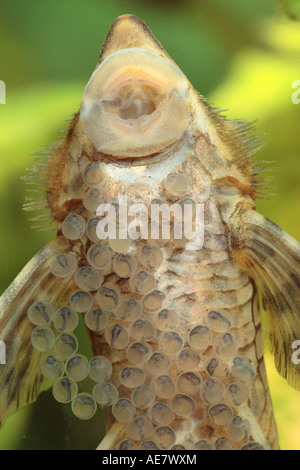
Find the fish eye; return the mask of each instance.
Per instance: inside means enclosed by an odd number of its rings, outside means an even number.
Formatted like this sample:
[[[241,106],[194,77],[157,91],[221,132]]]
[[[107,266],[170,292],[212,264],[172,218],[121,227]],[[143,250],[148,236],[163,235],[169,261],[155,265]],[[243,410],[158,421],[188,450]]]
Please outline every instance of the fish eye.
[[[86,135],[97,151],[114,156],[118,158],[140,157],[160,152],[164,150],[181,138],[189,122],[189,83],[184,75],[176,65],[155,53],[144,49],[136,48],[129,48],[113,53],[98,66],[87,85],[84,92],[80,116]]]

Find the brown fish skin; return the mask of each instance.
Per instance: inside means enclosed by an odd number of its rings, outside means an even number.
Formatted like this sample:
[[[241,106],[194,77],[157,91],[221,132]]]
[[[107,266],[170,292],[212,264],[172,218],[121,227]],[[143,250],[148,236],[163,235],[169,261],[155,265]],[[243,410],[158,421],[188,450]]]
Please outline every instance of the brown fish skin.
[[[119,400],[106,408],[108,432],[98,449],[156,448],[217,449],[278,449],[278,441],[264,364],[261,319],[262,304],[277,368],[295,387],[299,388],[299,373],[291,361],[291,341],[300,337],[299,283],[300,245],[274,224],[256,213],[254,200],[260,187],[259,170],[250,160],[256,146],[255,139],[244,137],[252,126],[227,120],[208,106],[141,20],[131,15],[125,15],[114,22],[107,36],[95,71],[85,90],[80,110],[73,118],[66,136],[52,151],[45,171],[41,174],[52,219],[58,223],[57,240],[37,256],[2,297],[0,324],[6,327],[5,341],[13,341],[6,368],[0,369],[0,385],[13,381],[14,387],[1,388],[1,417],[36,398],[37,393],[50,385],[42,377],[37,365],[43,355],[30,347],[31,326],[27,318],[28,305],[38,300],[50,301],[56,309],[66,304],[70,295],[79,289],[72,275],[63,281],[50,274],[50,264],[55,254],[66,253],[75,255],[78,265],[97,267],[103,279],[102,287],[91,291],[94,308],[101,308],[108,323],[99,331],[89,330],[94,355],[107,357],[112,365],[111,384],[118,390]],[[127,197],[129,204],[141,204],[150,209],[152,201],[163,201],[169,207],[177,202],[204,205],[204,243],[201,249],[187,250],[186,241],[172,238],[153,240],[149,235],[145,239],[100,241],[110,262],[100,269],[90,251],[97,241],[88,224],[86,233],[74,240],[67,240],[63,222],[70,214],[80,215],[87,222],[96,215],[95,196],[98,203],[118,204],[120,197]],[[101,176],[97,184],[87,184],[86,167],[93,162],[99,162]],[[15,323],[25,325],[20,333],[15,332]],[[24,367],[30,367],[33,373],[26,377]],[[26,345],[26,353],[19,348],[21,344]],[[37,276],[43,278],[43,283],[37,283]],[[172,228],[177,219],[171,217]]]

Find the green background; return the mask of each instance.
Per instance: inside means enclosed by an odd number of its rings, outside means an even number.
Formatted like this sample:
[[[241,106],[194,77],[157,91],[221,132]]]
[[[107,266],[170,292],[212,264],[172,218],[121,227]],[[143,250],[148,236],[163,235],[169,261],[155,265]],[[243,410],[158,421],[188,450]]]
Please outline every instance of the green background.
[[[267,143],[258,153],[259,159],[273,162],[274,190],[269,192],[270,200],[258,200],[258,209],[300,240],[299,210],[300,206],[300,106],[292,104],[292,83],[300,78],[300,23],[296,21],[300,11],[299,1],[251,0],[143,0],[80,0],[18,0],[0,0],[0,80],[4,80],[7,88],[6,105],[0,105],[0,291],[4,290],[32,256],[54,236],[49,232],[32,230],[28,215],[22,209],[27,186],[20,178],[33,161],[33,154],[60,137],[58,130],[65,127],[65,121],[78,109],[83,89],[96,64],[101,45],[112,21],[121,14],[132,13],[143,18],[198,91],[216,107],[229,110],[227,116],[255,120]],[[37,402],[9,418],[0,435],[0,449],[93,449],[100,441],[105,429],[99,427],[101,411],[89,422],[82,422],[72,417],[68,406],[56,404],[49,391],[41,395]],[[267,352],[268,373],[282,449],[300,449],[300,395],[289,387],[274,369],[273,360]],[[85,330],[79,326],[78,331],[83,349],[89,356],[90,352]]]

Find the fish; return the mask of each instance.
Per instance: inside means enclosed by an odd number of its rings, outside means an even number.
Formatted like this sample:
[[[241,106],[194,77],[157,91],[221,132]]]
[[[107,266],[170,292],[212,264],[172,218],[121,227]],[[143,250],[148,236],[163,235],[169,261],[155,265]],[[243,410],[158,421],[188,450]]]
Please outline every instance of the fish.
[[[251,158],[262,144],[251,123],[229,120],[199,94],[142,20],[133,15],[122,15],[113,22],[105,39],[96,68],[84,90],[79,111],[73,117],[64,138],[53,146],[32,171],[30,180],[44,186],[43,201],[57,230],[56,237],[29,262],[0,298],[0,338],[6,346],[6,364],[0,364],[0,421],[2,426],[8,416],[36,399],[40,393],[52,387],[54,399],[69,406],[78,419],[92,419],[99,405],[105,408],[107,431],[97,450],[278,450],[279,443],[265,368],[263,335],[274,356],[276,368],[293,388],[300,389],[299,368],[293,358],[295,342],[300,339],[300,244],[276,224],[257,212],[255,203],[266,183],[261,166]],[[94,355],[90,360],[78,352],[78,339],[74,333],[80,316],[84,317]],[[85,391],[78,394],[78,382],[87,383]],[[39,206],[39,201],[32,201],[32,208]]]

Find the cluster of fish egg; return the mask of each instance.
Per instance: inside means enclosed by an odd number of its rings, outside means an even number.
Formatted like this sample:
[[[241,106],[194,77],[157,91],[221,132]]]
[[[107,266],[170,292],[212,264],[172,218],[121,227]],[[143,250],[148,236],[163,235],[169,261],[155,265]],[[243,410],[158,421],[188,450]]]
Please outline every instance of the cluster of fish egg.
[[[70,214],[62,224],[62,234],[70,240],[77,240],[86,235],[91,243],[86,255],[87,265],[78,269],[76,256],[66,253],[56,256],[49,267],[54,276],[61,278],[73,276],[78,289],[70,297],[69,304],[55,312],[53,306],[45,302],[35,302],[28,311],[29,320],[36,326],[32,334],[32,347],[47,353],[41,362],[41,372],[50,379],[56,379],[53,388],[54,397],[61,403],[72,402],[72,409],[75,415],[82,419],[89,419],[94,415],[97,405],[112,406],[112,413],[116,420],[126,424],[125,438],[117,444],[119,449],[207,449],[232,450],[237,448],[236,442],[240,448],[255,448],[260,446],[249,439],[251,434],[250,423],[238,415],[237,408],[249,399],[247,382],[255,376],[255,368],[250,359],[237,354],[238,349],[237,342],[230,330],[233,322],[231,314],[225,310],[208,310],[202,321],[187,330],[185,325],[182,329],[180,313],[167,307],[165,294],[157,288],[155,273],[163,263],[165,243],[161,240],[132,242],[129,238],[121,239],[98,240],[96,227],[100,219],[93,214],[101,203],[105,203],[105,176],[99,164],[91,163],[86,168],[83,175],[84,182],[89,188],[83,199],[83,207],[93,215],[88,221],[80,214]],[[103,335],[111,351],[119,352],[123,366],[115,374],[109,358],[95,355],[89,362],[83,355],[77,354],[78,342],[73,332],[78,323],[78,313],[83,313],[85,323],[89,329]],[[221,437],[215,440],[178,438],[189,420],[210,424],[221,431]],[[181,174],[171,173],[166,179],[163,190],[173,202],[185,196],[188,191],[188,180]],[[116,285],[105,281],[105,277],[113,271],[119,279],[128,281],[128,294],[122,296]],[[88,376],[96,383],[91,393],[78,393],[78,383]],[[48,326],[52,323],[58,335]]]

